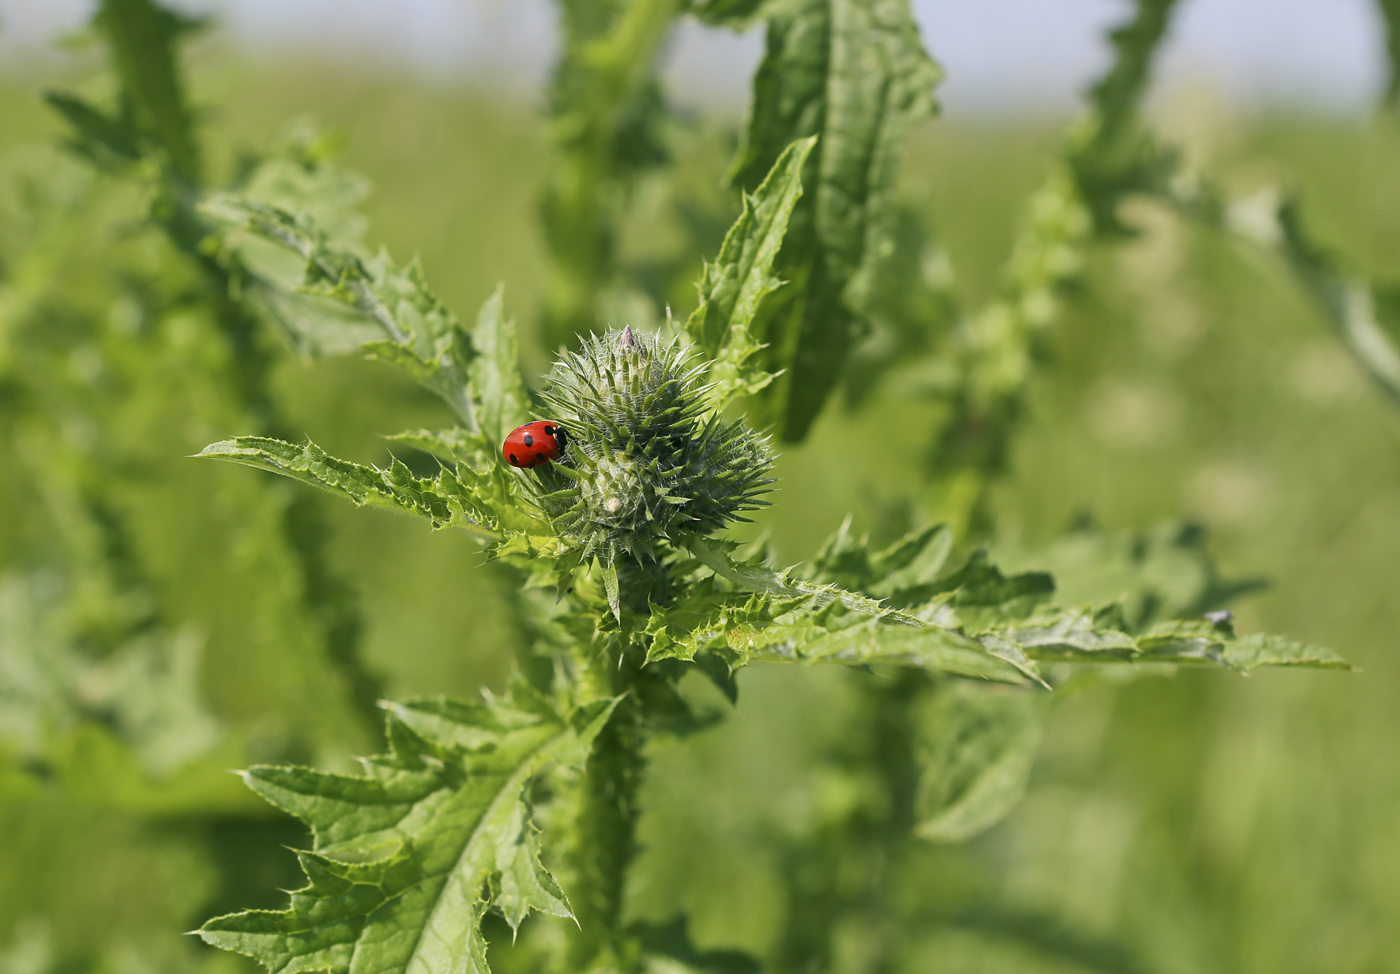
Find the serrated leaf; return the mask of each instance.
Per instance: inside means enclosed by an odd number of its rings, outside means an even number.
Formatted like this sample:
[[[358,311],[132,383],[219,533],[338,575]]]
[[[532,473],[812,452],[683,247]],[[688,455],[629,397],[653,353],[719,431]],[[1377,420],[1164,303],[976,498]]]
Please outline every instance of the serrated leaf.
[[[1215,622],[1205,618],[1162,621],[1135,635],[1128,633],[1120,604],[1114,604],[1065,608],[1047,606],[1027,619],[988,627],[975,633],[977,639],[1004,638],[1021,647],[1030,659],[1046,662],[1097,663],[1168,663],[1180,665],[1218,665],[1246,672],[1260,666],[1294,666],[1351,670],[1351,665],[1330,650],[1264,634],[1237,635],[1229,621]]]
[[[447,461],[479,464],[494,463],[495,446],[483,435],[471,433],[457,426],[442,430],[413,430],[387,436],[388,440],[410,446]]]
[[[496,445],[502,444],[509,432],[530,419],[530,403],[519,368],[517,333],[514,320],[505,319],[503,307],[503,286],[498,286],[497,291],[483,304],[471,335],[472,344],[475,354],[468,367],[468,374],[474,394],[479,402],[478,419],[481,432],[489,443]]]
[[[907,0],[803,0],[770,8],[765,56],[755,76],[753,102],[744,142],[731,170],[733,182],[748,189],[758,185],[787,146],[802,137],[821,136],[802,177],[806,193],[795,211],[776,273],[794,283],[787,291],[788,304],[770,317],[765,335],[767,371],[785,373],[769,388],[773,417],[784,440],[801,440],[833,388],[870,294],[876,269],[893,249],[895,183],[905,141],[914,125],[936,113],[933,91],[942,73],[923,48]]]
[[[459,527],[486,539],[496,539],[495,511],[487,508],[471,488],[446,469],[435,478],[417,478],[396,459],[388,470],[331,457],[313,443],[295,444],[267,437],[242,436],[208,445],[197,456],[221,459],[277,473],[352,500],[358,506],[374,506],[422,517],[436,528]]]
[[[999,606],[1012,601],[1046,595],[1054,591],[1054,580],[1045,572],[1024,572],[1008,578],[989,560],[985,551],[975,551],[956,570],[945,570],[954,541],[952,529],[946,524],[934,524],[914,531],[884,550],[872,552],[866,543],[850,537],[850,518],[823,546],[813,562],[813,571],[818,580],[831,581],[889,601],[889,607],[901,609],[923,604],[944,593],[953,593],[952,603],[964,606],[980,605]]]
[[[649,630],[655,635],[651,658],[692,658],[704,649],[723,649],[736,666],[751,662],[833,663],[860,666],[883,662],[916,666],[971,677],[1018,683],[1039,680],[1033,662],[1005,653],[1002,646],[992,651],[962,632],[955,620],[952,627],[889,609],[876,600],[829,585],[819,585],[752,563],[735,564],[720,547],[694,539],[686,544],[699,561],[742,592],[725,594],[712,586],[698,588],[691,598],[665,612],[654,615]]]
[[[1265,634],[1250,634],[1227,643],[1224,648],[1225,663],[1236,669],[1247,672],[1262,666],[1295,666],[1344,670],[1354,669],[1345,659],[1325,648],[1293,641],[1282,637]]]
[[[816,142],[814,137],[795,142],[784,150],[754,194],[744,194],[742,212],[727,233],[715,263],[707,264],[698,286],[701,301],[686,323],[686,331],[712,361],[708,378],[713,384],[709,399],[720,410],[735,396],[755,393],[772,381],[773,375],[751,360],[761,347],[751,330],[763,299],[783,284],[773,273],[774,262],[780,250],[793,208],[802,194],[801,172]]]
[[[704,650],[730,653],[731,665],[758,662],[832,662],[861,665],[884,661],[1006,682],[1044,685],[1038,662],[1105,663],[1204,663],[1244,669],[1246,664],[1350,668],[1343,660],[1326,650],[1261,636],[1239,641],[1230,625],[1201,618],[1162,623],[1134,636],[1118,602],[1079,607],[1035,606],[1054,590],[1054,580],[1044,572],[1028,572],[1007,578],[979,550],[955,571],[938,574],[947,556],[941,527],[922,529],[872,557],[850,539],[848,523],[824,547],[816,562],[820,575],[879,579],[871,565],[917,567],[936,575],[934,581],[900,591],[887,603],[828,584],[807,581],[753,562],[735,564],[722,546],[700,540],[686,543],[698,561],[740,592],[726,592],[714,585],[700,586],[668,612],[654,614],[646,630],[654,637],[648,658],[691,659]]]
[[[488,700],[475,704],[435,700],[394,705],[387,723],[391,753],[366,759],[362,777],[291,767],[258,767],[245,773],[246,783],[268,801],[303,820],[313,830],[314,850],[298,854],[309,881],[285,911],[249,911],[209,920],[198,933],[208,943],[255,958],[273,972],[318,970],[343,974],[367,964],[384,974],[457,974],[488,971],[480,922],[487,909],[498,909],[514,927],[532,910],[571,917],[566,898],[539,860],[539,834],[532,825],[524,795],[528,781],[550,765],[580,765],[591,742],[609,718],[614,701],[605,701],[568,715],[549,712],[535,701]]]
[[[213,194],[200,203],[199,212],[216,221],[263,237],[297,253],[305,263],[300,292],[342,303],[378,325],[388,338],[363,345],[368,353],[402,369],[445,401],[469,430],[479,430],[467,374],[473,354],[470,341],[451,311],[429,290],[418,260],[400,268],[383,252],[368,262],[349,249],[336,245],[309,210],[292,213],[269,203],[236,193]]]
[[[915,835],[936,842],[963,842],[986,830],[1005,816],[1023,795],[1039,745],[1048,698],[1038,694],[994,689],[961,683],[946,683],[924,704],[919,754],[920,774]]]

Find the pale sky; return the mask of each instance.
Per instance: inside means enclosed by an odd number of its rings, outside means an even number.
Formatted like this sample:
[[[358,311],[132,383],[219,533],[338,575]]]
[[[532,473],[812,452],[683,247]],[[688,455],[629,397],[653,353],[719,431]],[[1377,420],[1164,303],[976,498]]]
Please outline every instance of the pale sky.
[[[311,47],[336,58],[390,65],[440,77],[489,78],[513,87],[538,87],[554,50],[551,0],[173,0],[182,9],[215,15],[225,39],[244,47],[285,52]],[[1302,101],[1313,107],[1359,108],[1372,102],[1384,78],[1382,37],[1374,0],[1184,0],[1162,61],[1162,85],[1208,82],[1229,99],[1245,103]],[[1068,107],[1106,60],[1102,32],[1129,8],[1125,0],[913,0],[925,41],[950,76],[940,94],[950,113]],[[674,40],[668,73],[674,93],[686,101],[739,104],[762,45],[757,31],[742,37],[687,24]],[[23,64],[55,37],[82,24],[91,9],[90,0],[0,0],[0,63]]]

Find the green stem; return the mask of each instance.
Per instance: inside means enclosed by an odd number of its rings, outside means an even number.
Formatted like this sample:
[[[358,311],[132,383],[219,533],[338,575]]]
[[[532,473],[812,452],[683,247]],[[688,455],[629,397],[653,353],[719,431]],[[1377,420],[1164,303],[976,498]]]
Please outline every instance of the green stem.
[[[198,265],[205,280],[205,297],[230,354],[227,374],[240,406],[263,432],[286,439],[290,431],[270,393],[270,380],[274,357],[262,339],[260,319],[231,296],[233,290],[228,271],[202,249],[209,230],[195,208],[200,198],[201,172],[198,146],[179,71],[177,43],[182,31],[177,16],[151,0],[103,0],[94,22],[106,40],[112,66],[118,77],[122,94],[150,152],[162,163],[153,216],[174,245]],[[333,572],[324,551],[328,530],[313,500],[290,503],[281,520],[282,539],[293,556],[303,580],[303,609],[323,627],[325,655],[348,687],[358,715],[369,733],[375,733],[383,720],[378,710],[379,682],[364,666],[357,653],[362,625],[348,585]]]
[[[568,970],[577,971],[600,966],[620,967],[631,952],[625,942],[622,920],[627,873],[637,847],[638,794],[645,770],[642,703],[635,689],[638,664],[624,636],[614,635],[587,662],[578,687],[584,696],[607,695],[622,697],[609,722],[595,740],[578,794],[570,859],[574,881],[569,892],[580,930],[571,940],[567,954]]]
[[[553,348],[597,327],[596,298],[615,273],[616,223],[633,178],[645,167],[660,162],[662,154],[654,128],[660,100],[655,77],[655,60],[681,5],[677,0],[561,0],[564,53],[557,67],[552,92],[552,133],[557,158],[545,191],[542,210],[552,265],[546,292],[546,342]]]

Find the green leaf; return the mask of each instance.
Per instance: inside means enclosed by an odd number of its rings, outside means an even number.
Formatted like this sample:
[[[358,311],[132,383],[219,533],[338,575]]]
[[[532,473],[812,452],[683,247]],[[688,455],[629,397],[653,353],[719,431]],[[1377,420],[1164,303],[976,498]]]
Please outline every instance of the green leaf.
[[[478,417],[481,432],[488,442],[498,446],[503,443],[507,434],[530,418],[530,403],[519,368],[517,334],[514,321],[503,317],[503,284],[482,306],[470,338],[475,353],[467,368],[473,394],[479,402]]]
[[[249,786],[271,803],[303,820],[313,830],[314,850],[298,853],[309,884],[294,893],[287,911],[254,910],[209,920],[198,932],[207,943],[253,957],[273,972],[318,970],[344,974],[365,964],[385,974],[456,974],[487,971],[480,921],[487,909],[496,909],[515,928],[531,910],[567,917],[572,915],[562,891],[540,862],[540,841],[524,791],[533,777],[552,765],[580,766],[615,704],[605,700],[570,714],[553,713],[537,699],[516,697],[473,704],[441,700],[415,701],[393,706],[387,723],[391,752],[365,760],[363,776],[338,775],[299,767],[255,767],[243,775]]]
[[[818,608],[836,602],[855,611],[874,613],[883,612],[879,601],[832,585],[813,584],[796,577],[786,571],[777,571],[760,564],[750,563],[735,563],[729,558],[723,546],[698,537],[692,537],[685,542],[685,546],[704,566],[742,590],[782,598],[810,598]]]
[[[933,91],[942,73],[924,49],[906,0],[802,0],[770,8],[765,56],[755,76],[753,103],[743,145],[731,169],[732,181],[744,188],[756,187],[791,142],[820,135],[803,177],[805,195],[796,209],[778,267],[779,276],[794,282],[786,296],[789,304],[769,317],[765,334],[767,371],[785,373],[771,388],[772,413],[783,439],[800,440],[828,397],[853,342],[879,266],[894,249],[895,185],[905,141],[913,126],[936,113]]]
[[[1297,642],[1282,637],[1265,634],[1251,634],[1224,644],[1224,655],[1226,663],[1231,667],[1247,673],[1261,666],[1293,666],[1345,670],[1354,668],[1338,655],[1324,648]]]
[[[1065,608],[1047,607],[1027,619],[988,627],[975,635],[981,640],[1000,636],[1020,646],[1030,658],[1042,662],[1104,663],[1131,662],[1224,666],[1246,672],[1260,666],[1294,666],[1348,670],[1352,668],[1343,658],[1326,649],[1259,633],[1238,637],[1227,617],[1218,622],[1202,618],[1157,622],[1138,635],[1129,635],[1118,603],[1106,605]]]
[[[952,593],[952,603],[963,606],[984,605],[992,606],[1053,593],[1054,580],[1045,572],[1026,572],[1009,578],[989,562],[986,552],[974,551],[958,569],[944,570],[955,539],[948,524],[935,524],[914,531],[882,551],[871,552],[865,542],[850,538],[849,517],[835,535],[827,541],[812,563],[817,578],[833,582],[888,600],[891,607],[902,608],[923,604],[944,593]]]
[[[1036,606],[1055,589],[1052,577],[1040,571],[1007,577],[979,551],[953,571],[943,571],[951,541],[942,526],[925,527],[873,556],[849,537],[849,521],[823,548],[815,562],[819,577],[835,577],[891,593],[884,601],[831,584],[805,580],[756,562],[734,563],[721,545],[691,539],[686,546],[701,564],[738,591],[702,586],[670,611],[654,613],[646,630],[654,637],[648,657],[692,659],[701,651],[721,651],[735,666],[751,662],[835,662],[858,666],[883,661],[1008,682],[1045,685],[1038,662],[1214,664],[1244,670],[1261,664],[1349,668],[1345,661],[1324,649],[1261,636],[1238,639],[1229,623],[1200,618],[1163,622],[1133,636],[1119,602],[1080,607]]]
[[[495,510],[482,503],[471,485],[445,469],[434,479],[417,478],[397,459],[387,470],[333,458],[310,441],[299,445],[267,437],[245,436],[222,441],[206,446],[197,456],[221,459],[277,473],[352,500],[358,506],[374,506],[426,518],[434,528],[459,527],[486,539],[497,539]]]
[[[1018,652],[1008,652],[1001,644],[989,647],[963,633],[957,620],[936,609],[926,618],[885,608],[879,601],[832,585],[817,584],[754,563],[733,563],[721,548],[697,539],[686,543],[699,562],[741,592],[725,592],[702,585],[678,606],[654,613],[648,629],[654,639],[649,658],[690,658],[707,649],[723,650],[733,667],[753,662],[833,663],[860,666],[883,662],[909,665],[971,677],[1019,683],[1039,681],[1035,665]]]
[[[1093,217],[1095,226],[1100,232],[1119,233],[1124,229],[1117,215],[1117,204],[1129,193],[1149,191],[1168,184],[1177,167],[1177,155],[1161,146],[1152,134],[1141,125],[1139,108],[1148,84],[1153,60],[1167,31],[1176,0],[1137,0],[1135,14],[1108,34],[1114,54],[1109,71],[1090,89],[1088,114],[1071,130],[1067,154],[1080,194]]]
[[[1128,631],[1138,631],[1150,623],[1173,618],[1198,618],[1237,597],[1266,586],[1261,578],[1224,579],[1207,549],[1205,531],[1198,525],[1169,522],[1144,531],[1110,534],[1085,524],[1047,546],[1028,550],[1000,544],[994,546],[999,562],[1005,565],[1038,565],[1053,574],[1060,600],[1067,604],[1120,602]]]
[[[720,409],[737,395],[756,393],[775,377],[750,360],[761,347],[750,330],[765,297],[784,283],[773,275],[773,264],[780,250],[792,210],[802,194],[801,172],[817,140],[813,137],[793,143],[783,151],[756,192],[744,195],[742,212],[728,232],[715,263],[706,265],[699,284],[700,304],[687,321],[686,330],[711,361],[709,377],[713,385],[710,399]]]
[[[104,168],[113,163],[132,163],[142,156],[138,135],[123,119],[110,117],[80,98],[59,92],[45,92],[45,100],[69,122],[76,133],[71,145],[88,158]]]
[[[350,250],[335,244],[308,210],[294,214],[273,205],[241,195],[224,193],[211,195],[198,207],[201,213],[228,226],[257,234],[297,253],[305,261],[301,291],[348,305],[381,328],[388,338],[362,345],[369,354],[401,368],[448,403],[467,428],[476,433],[478,426],[466,373],[473,355],[470,341],[453,314],[428,287],[418,260],[399,268],[384,252],[368,263]]]
[[[496,446],[483,435],[471,433],[459,427],[453,427],[436,431],[423,430],[409,431],[387,436],[388,440],[410,446],[447,461],[477,465],[495,462]]]
[[[963,842],[981,833],[1004,817],[1023,796],[1040,741],[1048,697],[1024,691],[994,689],[958,681],[944,683],[923,705],[921,714],[920,769],[915,835],[936,842]]]

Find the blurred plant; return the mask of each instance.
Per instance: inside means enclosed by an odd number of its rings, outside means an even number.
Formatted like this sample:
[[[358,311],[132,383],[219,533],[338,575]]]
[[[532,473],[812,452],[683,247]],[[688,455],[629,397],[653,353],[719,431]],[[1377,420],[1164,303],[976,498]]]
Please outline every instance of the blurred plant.
[[[151,410],[189,409],[195,431],[250,429],[199,454],[271,471],[351,500],[468,532],[504,580],[522,650],[508,690],[475,703],[436,698],[385,704],[388,749],[351,774],[285,764],[254,765],[244,783],[311,829],[312,848],[296,854],[307,880],[286,909],[256,909],[209,919],[199,935],[278,971],[646,970],[753,971],[755,958],[695,948],[682,916],[665,926],[633,923],[624,911],[650,745],[724,719],[701,704],[692,674],[737,703],[736,671],[752,663],[827,663],[859,671],[860,702],[825,764],[838,795],[811,831],[775,841],[788,885],[772,966],[780,970],[888,969],[910,960],[926,932],[955,926],[997,930],[1047,957],[1110,970],[1134,969],[1124,950],[989,902],[937,908],[899,894],[901,869],[931,843],[962,843],[998,822],[1023,794],[1048,710],[1069,692],[1180,667],[1347,666],[1331,652],[1269,635],[1238,635],[1222,603],[1252,586],[1222,581],[1193,529],[1173,528],[1126,540],[1080,531],[1007,573],[974,545],[995,533],[990,490],[1004,472],[1029,381],[1092,246],[1130,236],[1118,207],[1128,196],[1154,196],[1219,226],[1254,227],[1144,131],[1137,110],[1172,2],[1144,0],[1113,38],[1115,58],[1027,211],[998,299],[975,314],[956,307],[941,254],[898,200],[894,185],[908,132],[934,114],[939,69],[923,48],[906,0],[565,1],[563,48],[550,103],[556,159],[542,207],[552,266],[544,297],[548,344],[579,341],[537,385],[520,372],[517,335],[498,290],[468,327],[430,289],[421,266],[366,252],[355,206],[366,183],[330,162],[325,140],[303,128],[243,167],[231,187],[209,187],[176,68],[176,42],[192,25],[149,0],[104,0],[95,19],[118,84],[110,105],[51,95],[73,130],[72,148],[108,179],[81,174],[73,226],[44,217],[5,281],[0,356],[13,450],[28,475],[6,491],[44,500],[70,548],[56,577],[28,569],[0,587],[0,665],[13,676],[3,728],[24,775],[63,769],[54,741],[74,727],[103,723],[130,757],[110,760],[105,786],[198,765],[226,738],[194,691],[198,645],[129,541],[132,497],[185,481],[160,473],[140,421]],[[660,332],[600,328],[608,293],[641,286],[617,262],[615,240],[636,175],[666,162],[665,107],[654,68],[668,30],[685,9],[704,23],[738,28],[764,18],[768,44],[730,182],[741,191],[739,215],[698,281],[698,307]],[[746,548],[722,533],[770,483],[771,448],[755,427],[800,442],[844,377],[851,402],[910,377],[937,406],[925,507],[912,531],[883,547],[841,525],[807,567],[780,568],[763,542]],[[272,756],[330,765],[359,734],[375,685],[354,656],[355,610],[329,567],[315,504],[259,479],[218,480],[262,577],[230,610],[296,630],[297,688],[278,706],[306,722]],[[456,425],[392,437],[436,464],[352,463],[292,437],[268,387],[276,333],[303,357],[358,351],[396,368],[444,402]],[[1374,316],[1390,307],[1308,239],[1285,206],[1256,238],[1282,251],[1380,380],[1400,389]],[[127,222],[137,194],[150,205],[134,249],[85,306],[67,300],[44,234],[83,236],[100,190]],[[505,465],[499,446],[514,427],[543,417],[566,432],[554,462],[522,471]],[[248,813],[214,786],[195,782],[162,809],[207,818]],[[175,375],[190,404],[141,399]],[[1057,603],[1055,578],[1038,566],[1062,570],[1081,602]],[[514,936],[531,911],[575,921],[532,924]]]

